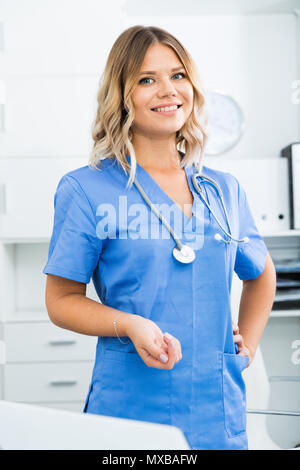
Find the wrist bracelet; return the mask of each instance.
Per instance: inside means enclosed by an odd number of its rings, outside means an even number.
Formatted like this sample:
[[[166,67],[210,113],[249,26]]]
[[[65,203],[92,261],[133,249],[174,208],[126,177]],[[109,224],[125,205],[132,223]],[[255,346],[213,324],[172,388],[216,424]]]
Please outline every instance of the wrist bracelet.
[[[114,321],[113,319],[113,323],[116,335],[121,343],[126,344],[128,344],[130,341],[125,342],[121,340],[121,339],[118,334],[116,326],[116,322],[117,318],[121,315],[118,315]]]

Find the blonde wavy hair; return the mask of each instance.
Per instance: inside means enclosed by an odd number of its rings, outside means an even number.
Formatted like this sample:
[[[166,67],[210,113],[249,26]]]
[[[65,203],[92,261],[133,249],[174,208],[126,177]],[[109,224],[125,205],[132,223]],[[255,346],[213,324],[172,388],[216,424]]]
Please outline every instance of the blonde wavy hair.
[[[137,83],[140,70],[148,49],[151,45],[159,43],[170,47],[177,55],[182,64],[193,87],[194,95],[194,105],[191,114],[181,129],[176,132],[176,142],[177,150],[185,151],[185,155],[181,162],[181,167],[196,164],[200,172],[203,165],[203,153],[207,137],[205,126],[207,121],[204,97],[196,65],[188,52],[176,38],[168,32],[158,27],[137,25],[127,29],[121,33],[111,48],[104,71],[100,78],[100,84],[97,96],[98,106],[95,119],[92,125],[92,135],[94,142],[88,165],[101,171],[101,159],[108,158],[113,158],[117,159],[124,171],[130,175],[126,187],[131,187],[135,177],[136,169],[136,157],[131,140],[132,136],[132,125],[134,121],[134,110],[131,95]],[[131,165],[127,162],[126,154],[130,155]]]

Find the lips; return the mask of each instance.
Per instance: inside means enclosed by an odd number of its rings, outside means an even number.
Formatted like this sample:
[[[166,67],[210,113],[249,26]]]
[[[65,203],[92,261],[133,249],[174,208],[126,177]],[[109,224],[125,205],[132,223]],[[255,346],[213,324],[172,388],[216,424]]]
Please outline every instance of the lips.
[[[159,108],[162,108],[174,106],[176,105],[177,107],[177,109],[181,107],[182,105],[183,104],[179,104],[173,103],[175,104],[163,105],[165,106],[160,105],[162,106],[158,106],[150,109],[153,111],[154,111]]]

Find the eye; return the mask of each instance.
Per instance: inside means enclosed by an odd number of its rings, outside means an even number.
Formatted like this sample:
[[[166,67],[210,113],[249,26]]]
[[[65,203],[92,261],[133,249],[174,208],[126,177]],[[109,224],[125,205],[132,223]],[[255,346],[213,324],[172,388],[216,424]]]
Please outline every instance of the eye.
[[[144,77],[146,78],[142,78],[139,82],[139,84],[143,84],[145,83],[144,80],[153,80],[153,79],[149,77]],[[173,77],[180,75],[182,75],[183,78],[187,77],[186,76],[186,74],[182,72],[181,72],[174,74]]]
[[[143,83],[144,80],[153,80],[149,77],[144,77],[146,78],[142,78],[139,82],[139,83]]]
[[[178,72],[180,73],[176,73],[176,74],[172,76],[181,75],[183,75],[181,76],[186,77],[186,74],[182,72]]]

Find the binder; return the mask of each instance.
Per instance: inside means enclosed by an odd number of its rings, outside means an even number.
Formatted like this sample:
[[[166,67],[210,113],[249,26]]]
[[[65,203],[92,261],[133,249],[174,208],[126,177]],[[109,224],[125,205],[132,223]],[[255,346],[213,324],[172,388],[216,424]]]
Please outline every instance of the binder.
[[[289,145],[281,150],[281,156],[287,158],[288,158],[289,190],[290,216],[290,229],[300,229],[300,142],[296,142]]]

